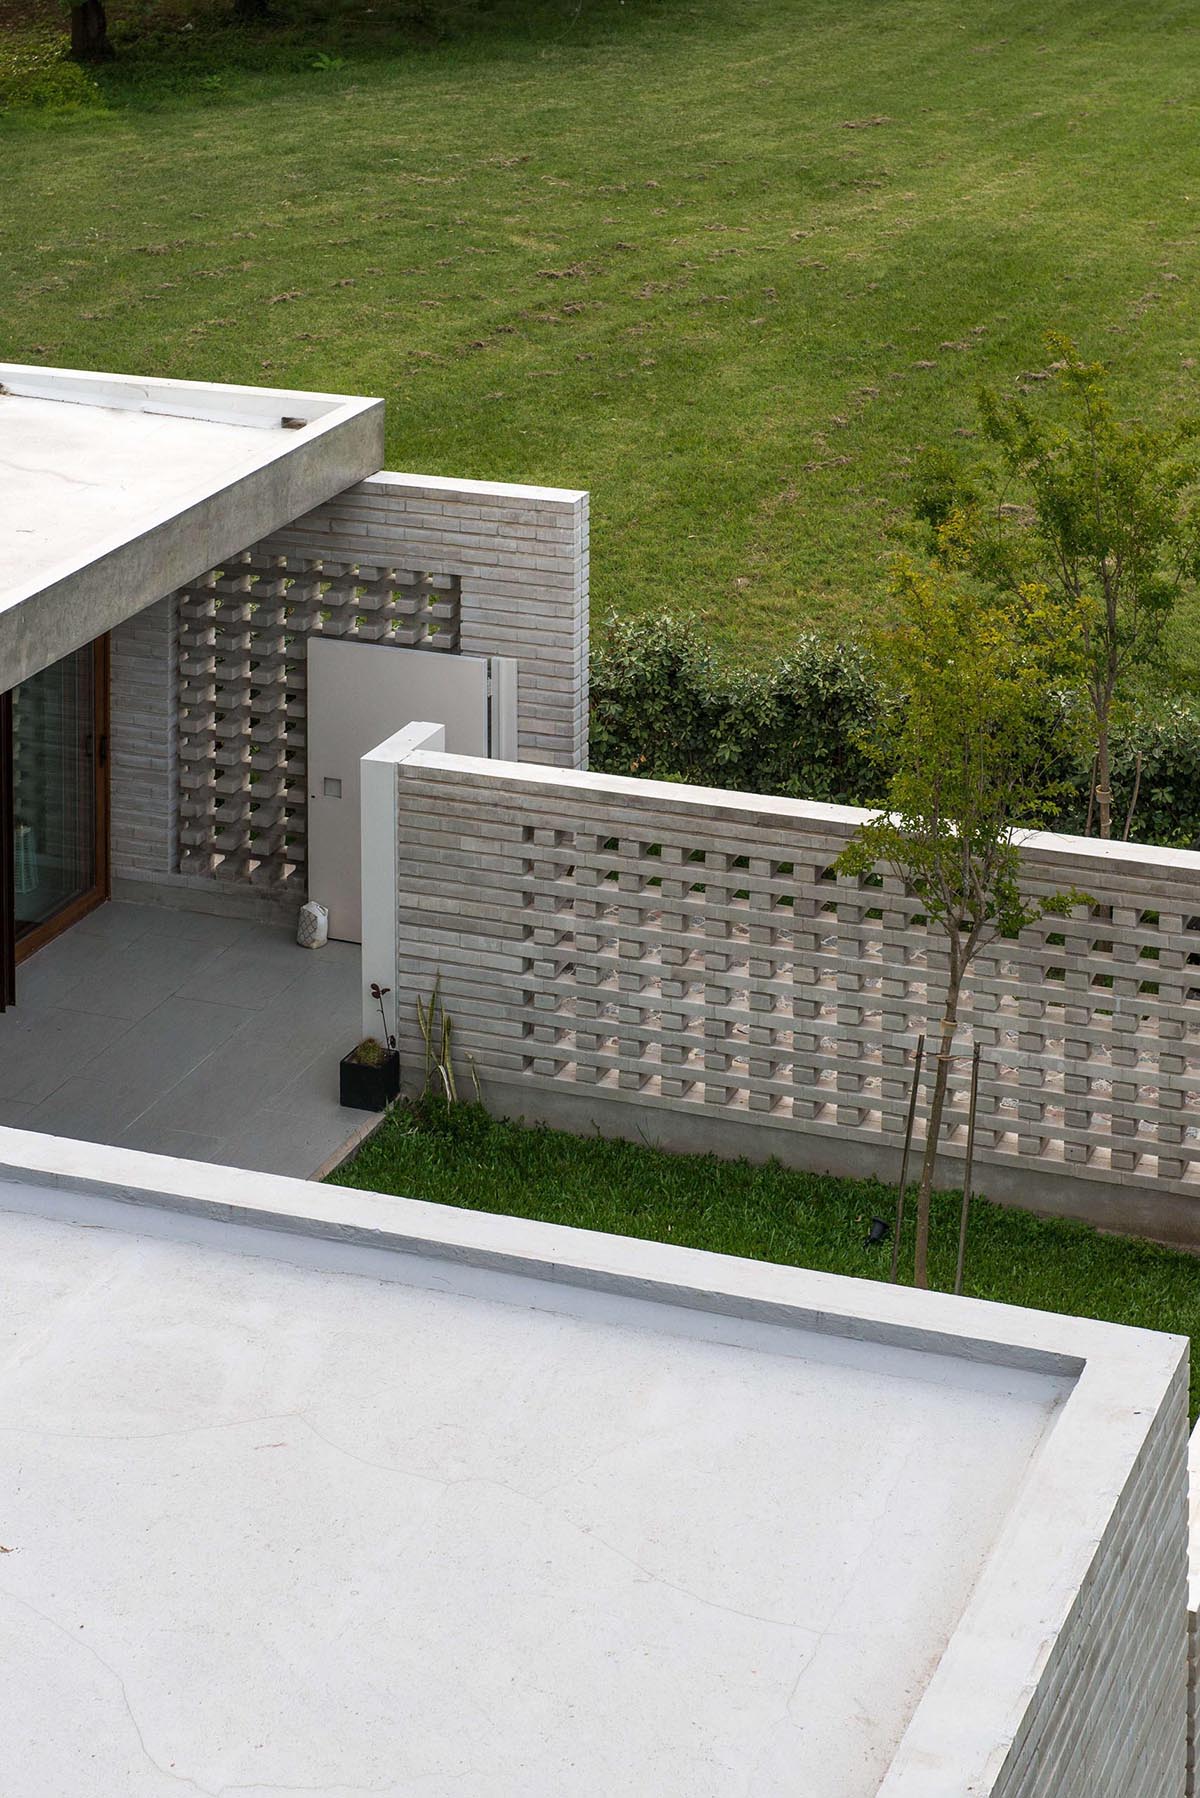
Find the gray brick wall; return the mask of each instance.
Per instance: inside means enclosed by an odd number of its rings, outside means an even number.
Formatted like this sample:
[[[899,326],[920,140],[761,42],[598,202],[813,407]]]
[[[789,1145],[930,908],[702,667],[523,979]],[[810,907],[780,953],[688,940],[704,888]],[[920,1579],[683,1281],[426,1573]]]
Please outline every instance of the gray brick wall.
[[[111,865],[114,881],[154,879],[172,873],[176,858],[176,776],[177,690],[174,598],[168,596],[118,627],[111,635],[111,718],[110,741],[111,814],[110,823]]]
[[[566,1125],[763,1158],[776,1154],[798,1165],[886,1176],[898,1166],[916,1039],[940,1019],[946,976],[944,940],[924,927],[919,902],[888,875],[876,886],[834,876],[831,864],[867,813],[844,808],[548,769],[499,770],[483,761],[416,754],[398,768],[397,994],[414,996],[439,978],[464,1056],[469,1053],[495,1104]],[[1100,908],[1041,923],[977,959],[962,1006],[942,1177],[951,1183],[962,1166],[971,1044],[981,1043],[983,1068],[976,1138],[977,1179],[984,1193],[1200,1245],[1200,1139],[1190,1107],[1200,1073],[1199,854],[1040,836],[1023,848],[1030,890],[1085,889]],[[408,1066],[421,1063],[411,1001],[398,1020]]]
[[[988,1798],[1184,1798],[1187,1767],[1187,1361],[1183,1361],[1167,1403],[1154,1421],[1066,1624],[1049,1651],[1021,1725]]]
[[[384,472],[341,494],[258,547],[348,561],[393,562],[431,574],[457,576],[460,586],[462,652],[510,657],[518,661],[519,755],[522,760],[583,768],[587,759],[588,643],[588,498],[587,493],[446,480]]]
[[[456,599],[456,648],[465,654],[507,656],[518,663],[519,755],[526,760],[578,768],[586,764],[588,651],[588,498],[586,493],[383,473],[357,485],[247,551],[252,565],[269,571],[280,558],[304,570],[328,564],[337,580],[362,565],[373,579],[385,568],[401,569],[453,585]],[[235,910],[264,916],[293,910],[303,895],[303,866],[280,880],[269,857],[259,857],[244,830],[227,855],[228,821],[212,806],[211,845],[197,838],[198,764],[179,768],[181,710],[179,595],[170,595],[113,633],[112,861],[115,892],[153,885],[157,896],[210,909],[226,901]],[[283,800],[303,787],[303,745],[296,746],[293,721]],[[206,575],[187,591],[203,599],[214,578]],[[181,789],[188,793],[188,817],[182,818]],[[235,566],[229,579],[236,585],[246,571]]]
[[[1200,1788],[1196,1764],[1200,1730],[1200,1423],[1190,1436],[1188,1460],[1189,1488],[1189,1551],[1188,1628],[1188,1775],[1187,1790],[1188,1798],[1195,1798]]]

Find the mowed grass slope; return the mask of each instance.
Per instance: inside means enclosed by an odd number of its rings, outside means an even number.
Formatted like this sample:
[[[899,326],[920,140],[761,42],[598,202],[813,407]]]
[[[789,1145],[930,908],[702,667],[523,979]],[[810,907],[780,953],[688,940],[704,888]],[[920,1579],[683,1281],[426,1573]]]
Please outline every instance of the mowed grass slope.
[[[976,384],[1041,369],[1043,329],[1060,326],[1116,367],[1121,401],[1156,416],[1200,409],[1200,18],[1191,4],[937,0],[563,0],[458,42],[418,48],[400,32],[360,41],[331,25],[327,51],[344,66],[311,68],[307,54],[228,55],[217,32],[125,52],[78,113],[10,111],[0,120],[0,355],[15,359],[381,394],[389,401],[389,463],[399,469],[586,486],[593,492],[593,601],[598,614],[668,607],[702,618],[714,637],[752,656],[785,645],[801,621],[845,629],[877,609],[914,450],[972,429]]]

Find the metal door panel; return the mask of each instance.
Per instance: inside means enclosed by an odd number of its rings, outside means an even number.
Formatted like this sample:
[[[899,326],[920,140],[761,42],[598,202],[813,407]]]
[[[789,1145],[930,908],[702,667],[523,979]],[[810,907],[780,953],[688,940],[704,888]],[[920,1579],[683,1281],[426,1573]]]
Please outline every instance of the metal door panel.
[[[489,752],[487,659],[313,637],[308,640],[307,732],[308,738],[308,894],[329,909],[331,937],[361,942],[360,845],[360,758],[410,722],[430,722],[445,725],[447,752],[485,757]]]

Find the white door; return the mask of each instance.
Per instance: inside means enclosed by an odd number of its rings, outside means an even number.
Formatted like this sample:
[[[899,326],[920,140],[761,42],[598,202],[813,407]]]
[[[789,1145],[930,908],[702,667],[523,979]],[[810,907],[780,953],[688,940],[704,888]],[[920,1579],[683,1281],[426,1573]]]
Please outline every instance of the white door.
[[[509,728],[491,729],[489,718],[489,664],[487,659],[313,637],[307,644],[308,826],[308,894],[328,908],[331,937],[361,942],[360,847],[360,759],[409,722],[432,722],[445,726],[447,752],[483,756],[498,752]],[[508,695],[512,682],[497,680],[497,689]]]

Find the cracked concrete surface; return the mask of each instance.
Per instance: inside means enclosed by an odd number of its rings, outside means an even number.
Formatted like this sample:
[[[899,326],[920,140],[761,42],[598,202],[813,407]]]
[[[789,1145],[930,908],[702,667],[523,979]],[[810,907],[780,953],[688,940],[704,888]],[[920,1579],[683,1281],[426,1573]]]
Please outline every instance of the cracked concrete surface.
[[[248,426],[144,411],[7,394],[0,397],[0,486],[3,490],[5,519],[13,522],[0,537],[0,602],[8,585],[28,584],[43,573],[48,580],[63,563],[96,551],[121,534],[134,535],[189,498],[199,481],[233,479],[262,460],[263,432]]]
[[[493,1298],[418,1277],[410,1285],[0,1212],[0,1547],[0,1719],[7,1788],[26,1798],[162,1798],[166,1794],[417,1794],[424,1798],[729,1798],[865,1798],[875,1790],[1065,1390],[1058,1379],[729,1319],[706,1341],[671,1307],[616,1297],[552,1311],[518,1279],[497,1280]]]

